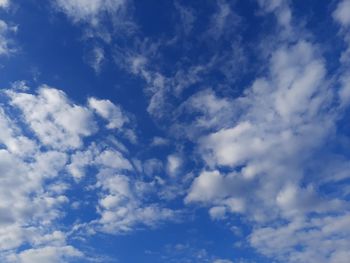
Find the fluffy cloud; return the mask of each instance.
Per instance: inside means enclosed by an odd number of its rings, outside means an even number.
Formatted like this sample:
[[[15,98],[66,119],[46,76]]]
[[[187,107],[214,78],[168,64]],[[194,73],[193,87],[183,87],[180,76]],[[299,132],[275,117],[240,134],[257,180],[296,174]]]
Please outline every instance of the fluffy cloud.
[[[183,160],[182,159],[179,155],[175,154],[172,154],[167,157],[167,171],[170,176],[176,176],[179,172],[180,169],[182,165]]]
[[[316,239],[313,234],[305,230],[308,226],[318,228],[322,226],[310,213],[317,213],[324,220],[340,220],[344,208],[348,206],[345,201],[327,195],[319,190],[322,185],[321,181],[311,181],[306,185],[301,183],[315,167],[309,166],[311,158],[316,158],[316,149],[322,148],[328,136],[332,135],[336,125],[336,121],[341,113],[340,104],[336,105],[338,91],[327,84],[326,77],[325,62],[318,54],[316,46],[302,40],[293,45],[283,46],[271,55],[269,77],[257,79],[250,89],[246,90],[243,96],[230,103],[232,110],[239,109],[239,115],[233,119],[235,124],[231,127],[217,128],[218,130],[198,140],[200,151],[207,165],[215,170],[202,172],[193,182],[185,201],[189,203],[199,202],[211,207],[209,214],[214,219],[225,219],[230,212],[244,214],[257,224],[250,240],[252,246],[257,248],[261,253],[286,262],[330,262],[335,257],[344,256],[343,246],[330,245],[324,253],[318,253],[315,245],[318,241],[323,248],[331,237],[315,230]],[[280,219],[287,220],[288,224],[282,224],[279,228],[259,227],[261,223],[273,222]],[[320,174],[321,169],[312,173],[319,173],[319,179],[330,178],[332,174]],[[236,170],[231,173],[221,172],[222,167]],[[349,241],[343,235],[338,242],[344,244]],[[335,213],[334,217],[327,217],[329,213]],[[298,244],[303,250],[295,249]],[[303,240],[297,239],[301,235]],[[302,224],[298,225],[303,220]]]
[[[123,113],[120,107],[112,103],[111,101],[107,100],[99,100],[95,98],[91,98],[89,100],[88,99],[89,107],[96,111],[97,114],[108,121],[107,128],[112,129],[120,129],[123,125],[129,121],[128,119]]]
[[[46,145],[54,148],[63,150],[71,148],[79,148],[82,144],[82,139],[87,136],[91,135],[97,131],[97,127],[92,114],[87,108],[71,103],[64,93],[62,91],[46,86],[41,86],[36,95],[11,91],[6,92],[11,99],[11,104],[19,108],[23,113],[24,119],[35,133],[42,143]]]
[[[347,261],[346,256],[348,256],[347,248],[350,241],[348,237],[349,214],[335,216],[327,216],[323,218],[316,218],[310,221],[306,221],[302,219],[292,222],[286,225],[271,227],[265,227],[254,230],[250,238],[251,243],[262,253],[275,258],[281,261],[293,262],[318,262],[322,263],[330,262],[335,263],[337,262],[342,263]],[[299,246],[299,250],[294,248]]]
[[[97,172],[94,183],[90,183],[83,193],[94,191],[94,201],[87,205],[96,210],[96,218],[91,221],[84,222],[82,231],[116,233],[131,231],[140,226],[154,227],[163,221],[176,219],[177,212],[163,207],[157,203],[146,202],[148,195],[155,192],[155,182],[145,182],[137,173],[128,157],[128,151],[123,144],[110,134],[103,142],[91,140],[86,144],[83,139],[97,133],[97,115],[109,122],[103,132],[108,132],[112,129],[117,129],[124,133],[124,123],[129,121],[122,113],[121,109],[108,100],[88,99],[88,106],[82,106],[71,102],[63,91],[46,86],[42,86],[34,93],[20,89],[7,90],[1,94],[5,106],[0,108],[0,182],[0,226],[0,260],[4,262],[68,262],[75,257],[88,259],[82,252],[69,244],[70,236],[59,230],[59,223],[69,206],[79,209],[82,204],[74,205],[65,192],[73,187],[70,175],[75,179],[75,184],[86,184],[85,175],[93,176],[91,169]],[[70,235],[78,231],[73,229]],[[23,245],[27,249],[20,249]]]
[[[48,263],[57,263],[66,262],[73,258],[79,258],[83,256],[83,254],[72,246],[66,246],[58,247],[49,246],[35,249],[29,249],[22,252],[17,255],[11,255],[7,257],[7,263],[33,263],[37,262]]]
[[[343,26],[349,26],[350,24],[350,1],[346,0],[344,0],[339,2],[336,9],[333,14],[334,19],[338,22]]]
[[[299,159],[307,146],[309,150],[318,145],[332,128],[332,116],[327,114],[327,106],[330,98],[328,87],[323,84],[325,73],[324,65],[321,59],[315,57],[312,45],[302,41],[294,46],[276,51],[271,60],[271,80],[263,79],[256,80],[251,89],[246,92],[246,96],[237,99],[235,103],[246,109],[238,122],[231,128],[222,129],[205,137],[200,140],[200,146],[207,162],[220,165],[234,167],[243,164],[242,174],[248,177],[253,177],[262,169],[278,167],[277,163],[284,159],[295,158]],[[271,154],[266,155],[267,151]],[[264,161],[265,157],[269,160]]]
[[[145,203],[143,197],[149,190],[150,185],[138,180],[132,180],[124,175],[116,173],[109,169],[103,169],[98,175],[98,186],[102,188],[105,193],[99,201],[99,210],[102,217],[96,222],[99,228],[104,232],[111,233],[128,232],[136,227],[145,226],[153,227],[163,221],[170,220],[174,220],[177,216],[177,212],[170,209],[160,207],[159,205],[150,203],[150,204]]]
[[[38,142],[34,139],[31,139],[24,135],[21,128],[7,113],[2,107],[0,110],[0,124],[1,128],[0,137],[0,178],[1,182],[0,189],[0,196],[1,200],[0,209],[0,223],[1,227],[0,240],[0,259],[4,262],[32,262],[32,256],[38,257],[36,248],[31,249],[30,247],[43,246],[50,244],[54,244],[58,246],[66,246],[66,241],[65,234],[59,231],[53,231],[54,227],[53,223],[61,217],[63,212],[59,209],[69,201],[62,189],[62,183],[59,179],[60,171],[62,171],[67,161],[67,154],[61,152],[48,150],[39,150]],[[28,246],[29,250],[24,250],[18,255],[15,253],[16,249],[24,245]],[[54,185],[57,187],[49,187]],[[43,259],[47,257],[43,255]]]
[[[92,19],[96,18],[98,16],[103,12],[114,12],[119,10],[125,4],[125,0],[92,0],[88,1],[80,0],[56,0],[57,6],[71,18],[75,21],[83,21],[88,22]]]

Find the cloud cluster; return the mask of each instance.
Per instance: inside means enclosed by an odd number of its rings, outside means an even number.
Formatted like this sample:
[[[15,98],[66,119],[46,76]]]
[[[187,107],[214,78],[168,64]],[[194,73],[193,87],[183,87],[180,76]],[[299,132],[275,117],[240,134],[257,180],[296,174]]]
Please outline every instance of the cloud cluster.
[[[154,137],[150,147],[169,147],[159,150],[161,157],[135,153],[134,148],[146,152],[148,147],[138,142],[132,116],[110,100],[91,97],[82,105],[73,102],[66,93],[58,89],[44,85],[33,92],[21,82],[15,83],[12,88],[1,92],[0,119],[0,262],[65,262],[78,258],[91,259],[71,243],[73,237],[101,232],[112,234],[126,233],[144,227],[154,227],[164,222],[177,219],[181,212],[168,207],[165,203],[183,198],[186,209],[196,205],[207,208],[211,220],[224,220],[232,225],[233,218],[242,218],[252,228],[244,241],[263,255],[280,262],[343,263],[348,262],[350,241],[349,186],[349,158],[338,149],[340,137],[347,141],[339,126],[343,122],[350,103],[350,76],[349,65],[350,43],[350,0],[340,0],[332,14],[346,48],[340,52],[339,67],[335,73],[329,71],[328,57],[323,54],[323,47],[316,43],[310,35],[299,33],[292,10],[292,3],[287,0],[257,0],[258,17],[271,15],[277,22],[273,31],[275,40],[267,45],[270,38],[262,36],[261,44],[242,42],[237,28],[244,20],[235,13],[231,1],[218,0],[212,3],[213,13],[207,15],[205,27],[197,21],[199,14],[192,6],[186,6],[177,1],[173,4],[180,21],[169,36],[151,38],[137,30],[123,34],[115,32],[121,19],[126,17],[128,0],[54,0],[57,9],[66,14],[75,25],[86,24],[94,37],[103,39],[103,45],[94,45],[87,60],[97,74],[112,49],[114,62],[127,73],[142,80],[142,87],[147,97],[147,112],[169,138]],[[185,261],[228,263],[233,261],[208,256],[207,251],[180,244],[169,249],[181,254]],[[0,19],[0,55],[7,55],[15,51],[8,35],[16,29]],[[70,232],[60,226],[66,213],[80,210],[89,214],[80,213]],[[235,82],[245,74],[249,55],[254,58],[253,63],[263,66],[247,77],[252,81]],[[111,19],[111,33],[102,25],[106,18]],[[173,53],[178,54],[179,60],[168,66],[170,60]],[[0,0],[0,8],[9,7],[9,0]],[[255,50],[248,54],[245,45]],[[262,49],[264,54],[256,56]],[[200,50],[208,50],[205,55]]]
[[[146,182],[138,174],[133,164],[127,157],[128,149],[111,134],[105,141],[94,141],[90,139],[104,127],[97,128],[98,116],[108,121],[104,132],[108,133],[111,129],[128,130],[129,119],[119,107],[108,100],[89,98],[86,106],[74,104],[63,91],[45,85],[38,88],[35,93],[26,92],[16,89],[2,91],[2,99],[8,101],[0,107],[0,195],[1,199],[0,212],[1,237],[0,242],[0,259],[5,262],[34,262],[38,260],[45,262],[66,262],[73,258],[79,257],[90,258],[68,243],[75,230],[68,233],[59,227],[60,221],[70,209],[75,209],[87,205],[96,216],[93,220],[83,221],[84,229],[77,225],[71,227],[80,231],[116,233],[130,231],[140,226],[156,226],[162,221],[176,218],[176,212],[158,204],[146,202],[148,195],[154,192],[154,182]],[[88,204],[84,204],[83,199],[77,202],[66,193],[76,184],[86,184],[86,175],[95,177],[95,183],[90,184],[85,191],[94,193],[94,200]],[[120,140],[130,141],[120,132]],[[95,175],[91,170],[97,171]]]
[[[348,224],[347,212],[349,205],[341,196],[335,197],[320,189],[338,181],[332,172],[324,174],[325,165],[316,162],[317,158],[323,158],[321,154],[329,154],[328,158],[332,159],[332,153],[325,151],[326,144],[335,134],[338,120],[342,117],[342,109],[346,100],[346,91],[339,93],[335,83],[327,80],[326,63],[316,45],[301,39],[296,44],[285,43],[272,53],[269,63],[269,72],[267,76],[256,79],[250,88],[245,90],[243,95],[230,102],[229,109],[239,113],[230,120],[234,122],[234,126],[219,127],[213,132],[200,138],[198,142],[199,152],[208,168],[201,173],[194,181],[185,200],[188,203],[199,203],[210,207],[210,216],[214,219],[227,219],[231,213],[245,215],[253,224],[253,230],[249,238],[250,244],[263,254],[283,262],[345,262],[347,254],[346,247],[350,241],[339,226],[327,232],[328,222]],[[331,161],[326,164],[335,167]],[[342,180],[349,177],[343,174]]]

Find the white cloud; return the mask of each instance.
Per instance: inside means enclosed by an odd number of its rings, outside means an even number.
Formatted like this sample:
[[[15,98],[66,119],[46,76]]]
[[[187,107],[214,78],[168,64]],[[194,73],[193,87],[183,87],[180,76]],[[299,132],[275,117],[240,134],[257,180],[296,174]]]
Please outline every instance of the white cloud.
[[[343,0],[339,2],[336,9],[333,13],[333,18],[343,26],[349,26],[350,24],[350,1],[348,0]]]
[[[95,155],[94,149],[88,149],[85,151],[78,151],[74,153],[71,157],[71,161],[69,165],[67,165],[67,169],[76,180],[78,180],[84,177],[86,172],[86,168],[92,164],[93,164],[94,159],[96,154]]]
[[[159,160],[154,158],[146,160],[143,164],[143,170],[146,175],[151,176],[158,175],[163,172],[163,163]]]
[[[106,169],[101,171],[98,175],[98,185],[107,193],[100,198],[98,208],[101,218],[96,222],[101,231],[108,233],[119,233],[131,231],[135,228],[145,226],[152,227],[157,225],[163,221],[174,220],[177,216],[177,212],[167,208],[163,208],[156,204],[148,204],[143,202],[143,196],[148,187],[148,186],[140,181],[131,180],[127,176],[115,173],[111,170]]]
[[[11,89],[19,91],[27,91],[31,88],[27,85],[26,81],[22,80],[18,80],[20,81],[15,81],[12,83],[11,84]]]
[[[47,246],[42,248],[30,249],[26,250],[16,255],[12,255],[8,256],[7,261],[9,263],[13,262],[14,263],[35,263],[39,262],[44,263],[56,263],[69,262],[73,258],[79,258],[83,257],[83,253],[71,246],[53,247],[55,246]]]
[[[98,215],[94,220],[84,223],[86,230],[116,233],[133,230],[139,226],[155,227],[164,220],[173,220],[177,213],[170,209],[164,208],[156,203],[145,203],[147,193],[155,191],[153,182],[146,183],[137,174],[127,157],[128,151],[114,136],[108,134],[100,141],[92,141],[86,146],[82,139],[97,132],[96,117],[89,108],[72,103],[63,91],[45,86],[41,86],[36,94],[26,93],[21,89],[10,89],[1,94],[3,103],[0,108],[0,182],[0,258],[1,262],[69,262],[76,257],[88,258],[68,243],[77,230],[72,230],[69,235],[59,230],[60,222],[69,207],[78,210],[86,204],[75,202],[65,195],[72,186],[69,175],[73,176],[76,184],[85,183],[84,177],[92,168],[98,173],[96,185],[88,185],[82,192],[96,190],[95,202]],[[106,117],[113,127],[125,132],[119,119],[121,109],[108,101],[89,98],[94,102],[99,116]],[[110,132],[109,127],[103,131]],[[128,176],[119,174],[125,172]]]
[[[9,151],[14,154],[19,155],[26,155],[35,151],[36,146],[36,142],[24,136],[22,136],[19,130],[11,120],[7,116],[4,110],[0,107],[0,143],[6,146]]]
[[[41,246],[45,244],[65,244],[65,235],[61,232],[57,231],[51,232],[54,227],[54,223],[63,213],[60,209],[62,205],[67,203],[68,199],[60,189],[60,183],[57,179],[59,174],[63,170],[67,160],[66,154],[54,151],[40,151],[35,141],[30,141],[32,146],[30,151],[26,151],[26,146],[21,145],[14,148],[15,144],[9,143],[1,145],[0,154],[0,178],[1,182],[0,189],[0,196],[1,200],[0,209],[0,260],[6,262],[33,262],[27,258],[14,254],[17,248],[24,245],[28,246],[29,250],[23,251],[23,255],[25,256],[28,251],[32,251],[30,247]],[[9,117],[6,116],[2,108],[2,124],[4,129],[1,137],[9,141],[14,142],[20,138],[19,143],[24,142],[29,140]],[[52,181],[55,187],[51,188],[47,181]]]
[[[209,211],[210,217],[215,220],[216,219],[221,219],[225,218],[227,210],[227,208],[223,206],[214,206],[216,207],[212,207]]]
[[[12,53],[16,50],[14,46],[13,45],[12,41],[9,36],[10,34],[17,31],[17,27],[14,27],[10,26],[4,21],[0,19],[0,56],[3,55],[8,55]],[[1,4],[0,6],[1,8]]]
[[[5,8],[9,6],[10,2],[9,0],[0,0],[0,8]]]
[[[228,193],[223,189],[227,188],[225,186],[227,185],[222,175],[217,171],[211,172],[204,172],[199,175],[194,181],[192,185],[188,195],[185,200],[188,202],[193,202],[197,201],[206,202],[214,200],[221,197],[225,197]]]
[[[302,219],[278,226],[272,227],[264,227],[255,229],[250,237],[251,244],[258,249],[259,252],[272,257],[280,261],[289,262],[317,262],[321,263],[332,262],[346,262],[344,259],[348,252],[347,248],[350,244],[348,227],[350,222],[348,214],[334,216],[327,216],[323,218],[316,218],[312,220],[304,220]],[[294,249],[294,247],[299,247],[299,249]]]
[[[119,152],[115,150],[105,150],[101,152],[100,152],[98,156],[96,157],[95,162],[106,167],[113,168],[119,170],[133,170],[132,166],[128,160],[124,158],[122,154]]]
[[[172,154],[167,157],[167,171],[170,176],[175,176],[178,174],[183,162],[182,158],[177,154]]]
[[[87,108],[71,103],[64,92],[47,86],[43,86],[39,88],[37,95],[12,91],[8,91],[7,93],[11,99],[11,103],[23,112],[24,119],[35,133],[42,143],[53,148],[64,150],[70,148],[79,148],[83,144],[82,139],[87,136],[91,135],[97,131],[97,127],[92,114]]]
[[[115,12],[122,8],[125,3],[125,0],[91,0],[87,1],[83,0],[55,0],[58,7],[68,16],[75,22],[82,21],[93,23],[97,21],[92,20],[95,19],[102,13],[107,12]]]
[[[226,126],[229,122],[234,120],[237,116],[238,109],[233,111],[233,101],[228,98],[217,96],[211,88],[197,92],[180,105],[177,111],[177,113],[180,117],[185,116],[190,114],[195,116],[195,119],[190,118],[186,121],[176,123],[172,125],[172,129],[178,134],[182,134],[195,141],[204,131],[216,130]]]
[[[232,213],[244,214],[255,225],[250,242],[261,253],[284,262],[329,262],[337,257],[344,257],[343,247],[349,240],[339,231],[340,238],[332,245],[327,243],[331,236],[323,234],[322,226],[318,220],[340,220],[342,212],[348,206],[345,200],[340,200],[320,190],[326,177],[332,179],[333,173],[322,173],[323,169],[311,165],[311,160],[317,160],[316,153],[333,133],[337,119],[340,114],[336,90],[327,83],[326,78],[325,61],[320,57],[316,46],[304,41],[300,41],[296,44],[283,46],[272,53],[268,77],[257,79],[250,88],[246,90],[242,96],[227,104],[227,107],[239,113],[210,134],[198,139],[199,151],[207,165],[213,171],[203,171],[193,182],[185,199],[187,203],[201,203],[209,207],[210,216],[214,219],[225,219]],[[308,177],[311,169],[320,179]],[[288,224],[278,224],[279,220],[287,220]],[[267,227],[275,223],[282,227]],[[318,245],[326,250],[319,253]],[[306,229],[316,227],[315,233]],[[223,171],[227,169],[237,171],[229,173]],[[304,179],[309,183],[303,185]],[[337,235],[335,229],[332,235]],[[338,172],[339,175],[349,176]],[[335,216],[328,216],[331,212]],[[319,216],[313,217],[313,213]],[[301,250],[297,249],[301,245]]]
[[[244,165],[243,174],[249,177],[259,173],[258,169],[265,169],[269,162],[279,162],[286,158],[300,158],[300,152],[307,147],[311,149],[321,143],[323,136],[332,129],[332,116],[327,116],[326,108],[330,98],[328,88],[324,83],[325,71],[323,61],[316,57],[313,50],[313,46],[308,43],[302,41],[290,48],[282,48],[274,53],[271,60],[271,80],[265,79],[256,80],[246,95],[236,100],[234,104],[239,104],[241,109],[245,109],[239,121],[232,128],[224,128],[201,139],[200,144],[204,155],[208,163],[212,162],[219,165],[234,167],[238,165]],[[266,155],[267,151],[271,154]],[[272,166],[277,166],[271,163]]]
[[[228,212],[233,213],[244,213],[246,209],[246,203],[245,198],[249,198],[249,191],[252,186],[251,182],[241,177],[239,174],[233,173],[227,175],[223,175],[218,171],[204,171],[194,180],[188,194],[185,199],[185,203],[190,203],[199,202],[208,205],[214,205],[209,211],[210,216],[214,219],[223,219]]]
[[[107,100],[101,100],[94,98],[89,98],[88,103],[89,103],[89,107],[96,111],[97,114],[108,121],[107,128],[112,129],[118,129],[122,128],[125,123],[129,122],[129,120],[127,116],[124,115],[120,107],[112,103],[111,101]]]
[[[153,138],[151,144],[154,146],[162,146],[167,145],[169,144],[169,140],[165,138],[156,136],[156,137]]]

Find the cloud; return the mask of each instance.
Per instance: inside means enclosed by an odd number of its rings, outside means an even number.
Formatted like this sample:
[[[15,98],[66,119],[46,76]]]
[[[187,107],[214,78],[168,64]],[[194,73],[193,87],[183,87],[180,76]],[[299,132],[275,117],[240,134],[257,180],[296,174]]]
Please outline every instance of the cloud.
[[[185,199],[186,204],[200,203],[210,207],[210,216],[214,219],[225,219],[231,213],[244,215],[253,222],[254,229],[249,243],[263,254],[287,262],[327,262],[344,253],[342,246],[330,246],[327,252],[319,253],[314,243],[314,233],[306,231],[307,227],[319,229],[318,220],[339,220],[344,217],[343,209],[348,206],[345,200],[338,199],[320,190],[323,185],[320,179],[308,180],[308,184],[302,184],[309,172],[324,178],[331,178],[334,173],[320,173],[324,168],[316,169],[309,160],[314,160],[326,141],[333,133],[336,126],[336,121],[342,113],[336,91],[326,80],[326,66],[315,45],[302,40],[292,45],[283,45],[272,53],[268,77],[259,78],[239,97],[222,107],[229,107],[239,113],[232,119],[234,124],[228,127],[217,127],[215,131],[198,139],[199,152],[202,156],[209,170],[204,170],[193,182]],[[319,247],[325,246],[330,237],[320,230],[316,233]],[[261,226],[287,219],[287,224],[280,223],[278,228]],[[344,237],[340,238],[339,243],[349,241]],[[332,212],[335,216],[328,216]],[[312,217],[316,213],[319,217]],[[302,221],[302,226],[297,225]],[[299,234],[303,239],[299,240]],[[298,246],[303,247],[299,251]]]
[[[0,137],[0,181],[1,179],[0,192],[1,203],[0,206],[0,223],[1,227],[0,234],[0,259],[4,262],[33,262],[34,258],[42,257],[43,260],[48,257],[46,262],[55,262],[49,260],[54,260],[59,261],[58,257],[63,259],[63,254],[55,256],[53,252],[48,255],[44,254],[40,254],[41,248],[33,248],[53,244],[59,252],[61,246],[66,247],[66,236],[62,231],[55,230],[55,222],[65,213],[60,210],[69,200],[64,193],[64,189],[61,179],[59,177],[67,162],[67,154],[61,152],[50,150],[41,150],[37,141],[26,136],[16,120],[15,122],[4,108],[0,108],[0,124],[1,128]],[[17,248],[23,247],[20,253],[16,254]],[[78,253],[77,249],[69,247],[70,251],[74,251]],[[28,248],[24,250],[24,246]]]
[[[150,202],[148,196],[155,196],[157,186],[153,180],[144,181],[143,176],[138,174],[129,158],[129,151],[110,131],[117,128],[122,134],[132,129],[123,125],[129,121],[122,109],[108,100],[101,100],[94,98],[88,99],[88,106],[79,105],[72,102],[64,92],[44,85],[34,93],[29,89],[10,89],[1,93],[3,103],[0,108],[0,199],[0,261],[5,262],[69,262],[75,258],[90,259],[82,252],[68,243],[79,234],[102,232],[116,234],[127,232],[144,227],[156,227],[164,221],[175,220],[180,212],[162,206],[157,200]],[[82,224],[71,226],[73,230],[67,233],[61,230],[61,220],[72,210],[86,209],[87,206],[95,211],[95,217],[86,221],[82,219]],[[83,186],[81,195],[93,194],[91,203],[76,202],[74,195],[66,193],[74,188],[74,184]],[[102,117],[109,124],[97,128],[98,117]],[[105,135],[98,140],[93,139],[102,129]],[[95,182],[89,182],[92,176]],[[92,169],[97,175],[91,173]],[[75,179],[73,184],[71,177]]]
[[[175,176],[178,174],[183,162],[182,158],[178,155],[176,154],[172,154],[167,157],[167,171],[170,176]]]
[[[164,222],[176,220],[180,213],[163,203],[185,194],[184,201],[187,206],[206,206],[212,220],[231,220],[237,215],[250,224],[251,230],[246,242],[263,255],[282,262],[347,262],[349,239],[348,189],[343,184],[349,177],[348,157],[334,150],[333,144],[340,144],[338,127],[350,102],[348,63],[349,49],[342,52],[340,69],[330,79],[326,57],[321,55],[323,49],[308,38],[303,40],[295,28],[290,0],[257,0],[263,13],[272,13],[278,21],[276,39],[258,74],[246,89],[239,88],[248,81],[235,82],[235,78],[240,78],[247,58],[239,40],[226,49],[226,42],[212,43],[222,38],[232,42],[234,24],[241,22],[227,1],[216,1],[216,9],[209,19],[209,23],[201,26],[210,30],[205,34],[198,34],[196,10],[175,3],[183,28],[170,40],[165,38],[151,39],[139,32],[120,37],[129,47],[115,49],[115,60],[121,68],[142,79],[145,93],[149,100],[147,110],[153,119],[164,123],[167,138],[153,137],[152,146],[167,145],[186,149],[186,167],[182,155],[175,153],[166,156],[164,163],[154,156],[145,156],[133,147],[127,148],[129,142],[135,143],[137,139],[132,117],[118,105],[107,99],[89,98],[87,104],[81,105],[74,102],[61,90],[43,85],[34,93],[24,84],[19,82],[2,94],[8,95],[0,106],[0,254],[0,260],[12,262],[62,262],[84,257],[82,252],[69,244],[80,226],[88,234],[99,232],[119,234],[146,227],[155,227]],[[117,46],[115,20],[125,16],[124,9],[129,1],[115,0],[55,0],[56,7],[67,15],[74,23],[89,23],[85,37],[102,37],[106,43]],[[333,14],[345,42],[349,44],[349,0],[339,2]],[[83,222],[68,234],[60,230],[60,221],[73,205]],[[0,56],[9,54],[15,50],[7,35],[16,30],[4,21],[0,21]],[[99,73],[109,49],[94,45],[87,62]],[[232,261],[208,257],[206,250],[187,250],[184,257],[189,261],[227,263]],[[182,57],[169,70],[165,69],[166,53]],[[67,191],[79,186],[79,198],[89,196],[88,202],[76,202],[75,192],[67,197]],[[210,54],[196,57],[197,35],[201,35],[200,46]],[[113,33],[102,29],[106,15],[112,20]],[[85,221],[80,210],[83,205],[92,210],[92,217]],[[181,40],[181,34],[185,34],[195,48]],[[179,251],[186,250],[186,244],[173,247]],[[0,0],[0,7],[8,6],[8,1]],[[192,161],[191,173],[185,170]],[[243,41],[247,47],[254,46]],[[161,155],[163,149],[157,148]]]
[[[291,29],[292,14],[288,0],[257,0],[259,4],[263,9],[265,12],[269,12],[274,13],[276,17],[279,24],[283,27],[288,30]]]
[[[62,91],[46,86],[41,86],[36,95],[11,91],[6,92],[11,99],[11,104],[17,107],[22,111],[24,119],[34,132],[40,141],[46,145],[61,150],[78,148],[83,144],[82,139],[87,136],[94,134],[97,130],[97,126],[93,118],[92,114],[87,108],[71,103],[67,97]]]
[[[157,136],[153,138],[151,144],[154,146],[164,146],[169,144],[169,141],[165,138]]]
[[[299,157],[299,152],[306,147],[312,147],[320,143],[327,130],[318,129],[322,122],[323,127],[332,128],[331,117],[327,118],[326,106],[328,102],[328,87],[323,84],[325,73],[323,61],[314,56],[313,46],[308,43],[302,41],[290,48],[282,48],[276,51],[271,60],[271,81],[262,78],[255,81],[251,89],[246,92],[246,96],[237,99],[235,103],[242,105],[239,107],[246,107],[246,111],[240,118],[236,125],[230,128],[225,128],[200,139],[200,145],[207,161],[215,164],[234,167],[238,165],[245,165],[256,158],[260,160],[260,167],[264,164],[263,160],[267,152],[272,152],[267,158],[271,161],[278,158]],[[250,167],[249,163],[242,172],[247,176],[254,176],[255,164]],[[275,156],[271,148],[277,149],[281,154]],[[295,142],[291,147],[291,141]]]
[[[13,42],[10,37],[9,35],[12,33],[14,33],[17,31],[17,27],[13,26],[9,26],[6,22],[0,19],[0,56],[3,55],[8,55],[16,51],[16,49],[14,46]],[[0,6],[1,8],[1,4]]]
[[[194,23],[196,19],[196,17],[193,10],[191,8],[183,6],[177,1],[175,1],[174,5],[179,14],[181,23],[182,29],[185,34],[186,35],[190,34],[194,26]]]
[[[227,34],[237,27],[241,20],[239,16],[231,10],[231,8],[230,3],[224,0],[217,0],[216,3],[216,9],[217,9],[211,18],[210,25],[208,32],[207,32],[211,38],[212,37],[217,40],[219,38]]]
[[[96,221],[98,229],[107,233],[119,233],[128,232],[138,227],[146,226],[153,227],[164,221],[173,220],[177,218],[177,212],[167,208],[163,208],[156,204],[151,203],[149,204],[145,203],[143,197],[149,190],[150,185],[137,180],[132,180],[126,176],[109,169],[102,169],[97,177],[98,181],[98,186],[103,189],[105,194],[100,198],[98,210],[102,218]]]
[[[87,57],[87,62],[94,70],[97,74],[100,73],[101,69],[106,58],[105,57],[105,52],[103,48],[96,46],[90,51],[90,52]]]
[[[9,0],[0,0],[0,8],[5,8],[9,6],[10,2]]]
[[[123,127],[123,125],[129,121],[128,117],[124,115],[120,107],[112,103],[111,101],[107,100],[101,100],[94,98],[89,98],[88,103],[90,108],[96,111],[97,114],[108,121],[107,128],[112,129],[119,129]]]
[[[154,158],[146,160],[143,164],[143,170],[146,175],[151,176],[158,175],[162,173],[163,171],[163,163],[159,160]]]
[[[0,131],[1,129],[0,138],[0,143],[6,146],[9,152],[18,155],[24,155],[32,153],[35,151],[36,145],[35,141],[32,140],[27,137],[23,136],[20,132],[18,128],[8,117],[5,112],[1,107],[0,110]]]
[[[122,8],[125,3],[125,0],[93,0],[89,1],[79,0],[55,0],[58,7],[69,17],[74,21],[78,22],[82,21],[95,23],[94,19],[98,19],[96,18],[103,13],[112,12],[116,12]]]
[[[123,157],[123,156],[120,152],[113,150],[105,150],[101,152],[98,155],[95,160],[97,164],[100,164],[107,167],[123,170],[132,170],[132,167],[129,161]]]
[[[218,259],[213,262],[214,263],[234,263],[232,261],[224,259]]]
[[[57,247],[48,246],[41,248],[33,249],[29,249],[22,252],[17,255],[12,255],[8,256],[7,262],[9,263],[13,262],[20,263],[33,263],[37,262],[48,263],[57,263],[68,262],[68,260],[75,258],[80,258],[84,255],[78,250],[71,246],[67,246]]]
[[[337,6],[335,11],[333,12],[333,16],[335,20],[343,26],[349,26],[350,24],[350,1],[346,0],[342,0],[344,1],[340,1]]]
[[[280,261],[295,262],[318,262],[322,263],[331,262],[346,262],[347,250],[349,243],[347,227],[349,223],[349,214],[335,216],[327,216],[323,218],[318,218],[308,221],[302,220],[294,221],[286,225],[271,227],[265,227],[254,230],[250,238],[252,245],[257,248],[259,252],[274,258]],[[300,249],[295,249],[297,247]]]

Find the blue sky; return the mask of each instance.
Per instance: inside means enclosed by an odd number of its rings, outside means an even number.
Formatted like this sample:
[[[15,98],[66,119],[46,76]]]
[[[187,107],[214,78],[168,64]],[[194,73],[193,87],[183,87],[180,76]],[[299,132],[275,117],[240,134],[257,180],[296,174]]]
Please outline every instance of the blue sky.
[[[120,263],[159,262],[190,263],[257,263],[274,262],[347,263],[350,256],[350,151],[349,124],[350,88],[350,1],[226,0],[182,1],[88,0],[0,0],[0,261],[7,263],[115,262]]]

